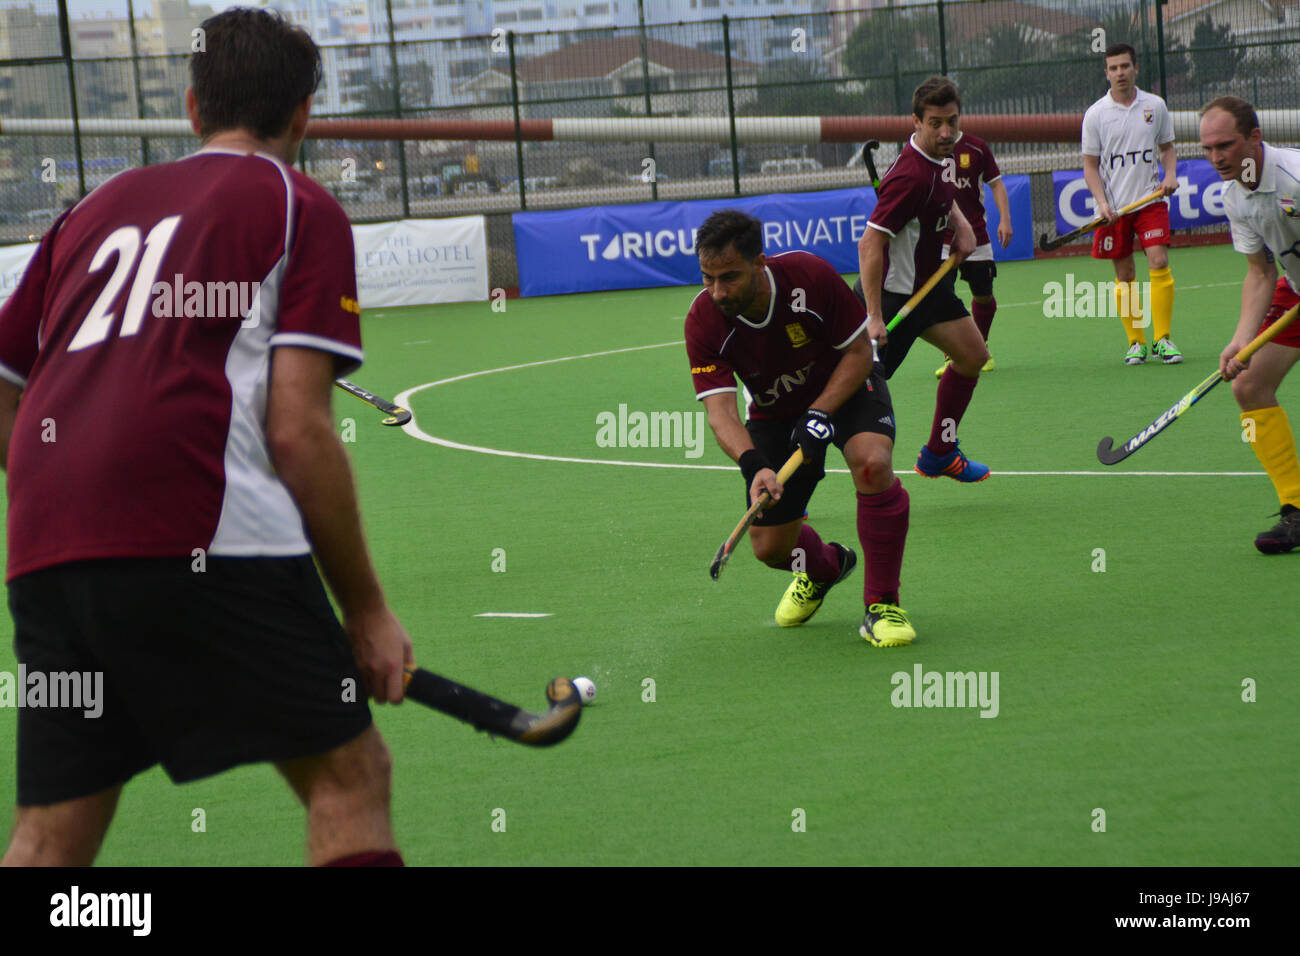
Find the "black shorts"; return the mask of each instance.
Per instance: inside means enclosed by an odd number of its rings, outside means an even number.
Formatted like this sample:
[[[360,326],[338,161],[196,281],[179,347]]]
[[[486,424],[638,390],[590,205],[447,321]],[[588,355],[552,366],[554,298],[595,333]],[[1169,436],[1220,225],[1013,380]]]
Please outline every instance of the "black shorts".
[[[940,281],[912,312],[889,334],[886,344],[879,352],[880,363],[884,366],[885,378],[890,378],[901,365],[911,347],[926,329],[943,322],[958,320],[971,314],[955,291],[955,282]],[[887,324],[911,296],[882,290],[882,318]],[[860,279],[855,282],[853,290],[860,300],[866,303]]]
[[[895,424],[892,403],[886,383],[877,366],[859,391],[843,404],[831,418],[835,430],[834,445],[841,450],[852,436],[862,432],[881,434],[893,440],[895,436]],[[806,516],[806,507],[817,485],[825,475],[824,467],[814,470],[806,465],[800,467],[785,485],[781,500],[753,523],[759,526],[782,525]],[[798,419],[751,419],[745,425],[756,448],[778,470],[794,450],[790,438]],[[745,510],[751,506],[747,484],[744,489]]]
[[[99,693],[83,683],[84,691],[98,698],[93,706],[25,707],[17,712],[17,801],[20,806],[45,805],[90,795],[121,783],[159,762],[175,783],[199,779],[243,763],[287,760],[326,752],[358,736],[372,723],[364,689],[346,634],[335,617],[311,556],[280,558],[207,558],[205,571],[191,571],[191,558],[123,559],[74,562],[22,575],[9,583],[9,602],[15,625],[15,655],[28,674],[102,674]],[[356,692],[344,699],[348,680]]]

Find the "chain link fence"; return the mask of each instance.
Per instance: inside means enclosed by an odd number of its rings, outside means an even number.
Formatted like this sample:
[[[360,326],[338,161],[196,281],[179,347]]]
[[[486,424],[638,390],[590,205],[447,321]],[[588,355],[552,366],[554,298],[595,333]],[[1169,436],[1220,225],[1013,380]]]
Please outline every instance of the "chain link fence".
[[[1220,93],[1234,92],[1262,107],[1292,108],[1300,101],[1300,0],[1224,3],[1213,0],[1087,2],[964,0],[904,5],[883,0],[813,0],[819,12],[656,24],[653,1],[640,6],[638,22],[594,30],[515,32],[500,26],[482,35],[429,39],[430,26],[391,17],[392,4],[348,6],[364,10],[366,30],[320,15],[319,4],[283,5],[283,14],[308,28],[322,48],[325,76],[314,103],[313,118],[448,118],[515,122],[549,118],[907,115],[916,83],[939,72],[958,82],[965,114],[1079,114],[1106,91],[1100,49],[1124,41],[1138,50],[1139,86],[1164,95],[1173,110],[1193,110]],[[24,241],[43,230],[62,207],[122,169],[179,158],[194,149],[193,138],[125,134],[130,119],[181,119],[193,31],[212,9],[176,0],[100,0],[91,16],[68,15],[67,0],[0,0],[0,242]],[[826,142],[540,142],[516,141],[307,140],[299,165],[336,195],[355,222],[482,212],[491,215],[491,238],[506,240],[513,210],[860,186],[859,144]],[[1004,142],[987,135],[1006,171],[1037,174],[1078,165],[1077,143]],[[26,118],[123,120],[124,135],[6,135],[4,121]],[[1047,175],[1036,175],[1034,191],[1051,190]],[[1197,155],[1195,144],[1182,143],[1179,156]]]

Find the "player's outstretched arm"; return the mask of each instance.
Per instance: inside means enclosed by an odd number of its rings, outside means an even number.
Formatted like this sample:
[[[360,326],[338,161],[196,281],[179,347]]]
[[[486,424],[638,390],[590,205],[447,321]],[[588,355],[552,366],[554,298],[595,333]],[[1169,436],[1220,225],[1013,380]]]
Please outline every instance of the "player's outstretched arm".
[[[1085,182],[1094,200],[1098,216],[1104,220],[1108,225],[1113,223],[1116,215],[1105,198],[1105,191],[1100,174],[1099,156],[1091,155],[1084,153],[1083,162]]]
[[[955,201],[950,209],[949,224],[954,232],[950,253],[959,263],[973,253],[976,247],[976,238],[972,227],[957,203]]]
[[[4,380],[0,380],[0,469],[7,469],[7,456],[16,416],[21,389],[12,383]]]
[[[998,177],[990,186],[999,216],[999,224],[997,230],[997,237],[1003,249],[1007,248],[1014,234],[1012,226],[1008,192],[1002,178]]]
[[[882,348],[887,340],[881,301],[885,252],[891,237],[881,230],[868,226],[864,231],[858,245],[860,277],[869,323],[867,331],[870,338],[876,340]]]
[[[1223,378],[1230,381],[1246,367],[1233,357],[1256,337],[1271,303],[1277,279],[1276,267],[1262,248],[1259,252],[1247,254],[1248,270],[1242,287],[1241,312],[1233,338],[1221,354],[1220,361],[1220,371]]]
[[[866,334],[859,334],[842,352],[839,361],[822,392],[810,407],[833,415],[865,382],[873,367],[874,357],[870,339]]]
[[[774,501],[779,500],[783,488],[771,463],[761,462],[756,465],[752,456],[742,463],[742,459],[748,451],[757,455],[752,439],[740,419],[735,393],[727,392],[705,396],[702,400],[705,405],[710,426],[721,449],[734,461],[742,465],[742,471],[750,481],[751,503],[765,490]]]
[[[282,346],[273,351],[267,421],[268,448],[277,473],[294,498],[304,518],[305,527],[325,577],[343,612],[343,624],[351,639],[357,663],[371,695],[379,702],[403,699],[403,666],[414,663],[410,640],[387,605],[368,553],[361,525],[352,472],[343,446],[335,430],[331,403],[335,373],[335,357],[320,350]]]
[[[1179,184],[1177,174],[1177,159],[1173,140],[1159,146],[1159,159],[1165,174],[1161,184],[1162,193],[1166,196],[1171,195],[1177,191]]]

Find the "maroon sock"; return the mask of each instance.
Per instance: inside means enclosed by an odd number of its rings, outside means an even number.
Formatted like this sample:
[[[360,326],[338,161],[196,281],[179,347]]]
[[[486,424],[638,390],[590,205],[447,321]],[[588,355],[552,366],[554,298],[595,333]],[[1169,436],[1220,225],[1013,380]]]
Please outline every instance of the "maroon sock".
[[[325,863],[325,867],[404,867],[404,862],[399,852],[395,850],[388,851],[368,851],[354,854],[336,859]]]
[[[931,434],[927,446],[934,455],[947,456],[955,446],[957,428],[971,400],[978,378],[967,378],[956,371],[950,364],[945,370],[939,382]]]
[[[872,495],[858,493],[857,528],[864,555],[864,603],[868,606],[874,603],[898,603],[901,569],[909,520],[910,498],[900,480],[895,478],[893,486],[883,493]]]
[[[836,548],[823,542],[817,532],[805,521],[801,526],[795,550],[802,549],[803,553],[799,561],[799,570],[806,572],[813,581],[823,582],[832,581],[840,574],[839,553]],[[781,570],[795,570],[795,556],[793,551],[790,556],[768,565]]]
[[[996,312],[997,304],[995,298],[990,297],[990,302],[982,303],[978,301],[972,301],[972,315],[977,326],[986,343],[988,341],[992,322]]]

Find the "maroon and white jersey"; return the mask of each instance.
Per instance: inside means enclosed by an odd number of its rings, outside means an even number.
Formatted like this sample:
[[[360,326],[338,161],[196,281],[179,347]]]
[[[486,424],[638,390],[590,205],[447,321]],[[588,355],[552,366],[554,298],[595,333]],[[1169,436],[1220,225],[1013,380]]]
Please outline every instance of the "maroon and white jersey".
[[[946,161],[928,155],[919,149],[913,136],[886,173],[877,192],[878,200],[867,224],[891,237],[885,254],[883,290],[910,296],[939,268],[942,260],[943,237],[956,190],[955,184],[943,177]]]
[[[8,457],[8,579],[48,566],[84,559],[190,556],[197,547],[214,556],[291,556],[311,552],[297,505],[272,468],[265,431],[271,350],[279,344],[333,352],[339,376],[359,367],[362,357],[352,235],[344,210],[320,185],[268,155],[204,150],[177,162],[128,171],[101,186],[59,218],[43,239],[14,294],[0,311],[0,375],[23,389]]]
[[[956,200],[961,211],[970,223],[975,235],[977,247],[990,244],[984,203],[985,197],[984,185],[1000,178],[1001,174],[990,148],[981,138],[962,132],[954,147],[953,157],[956,186]],[[943,244],[950,245],[953,235],[953,229],[946,229]]]
[[[705,289],[692,302],[685,324],[686,347],[698,401],[711,394],[737,391],[737,377],[747,392],[749,418],[762,419],[797,418],[807,410],[823,390],[840,358],[840,352],[862,334],[867,324],[866,309],[830,263],[811,253],[794,250],[767,258],[765,269],[771,295],[767,313],[759,322],[740,315],[727,319]]]

